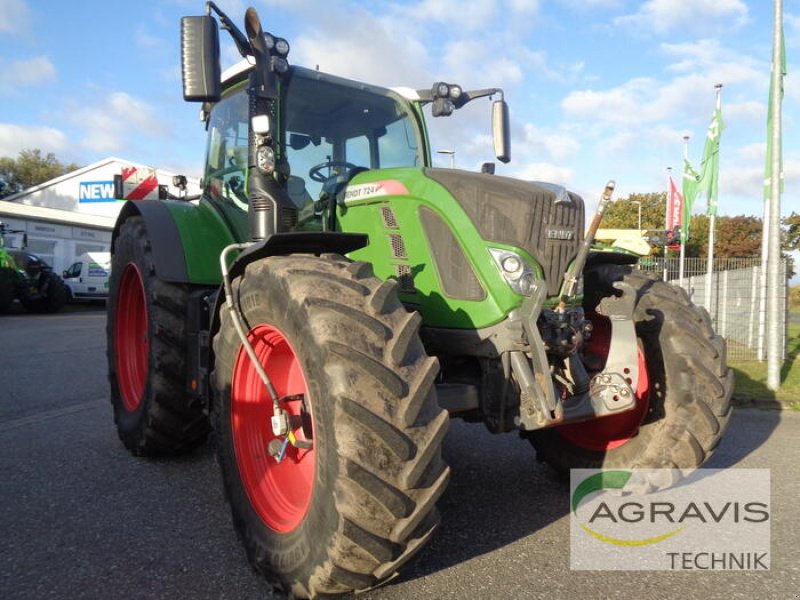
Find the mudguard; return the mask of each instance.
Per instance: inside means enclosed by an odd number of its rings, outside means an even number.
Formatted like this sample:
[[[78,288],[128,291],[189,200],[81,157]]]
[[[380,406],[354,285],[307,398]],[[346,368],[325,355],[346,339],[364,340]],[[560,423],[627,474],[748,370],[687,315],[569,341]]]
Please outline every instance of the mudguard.
[[[367,246],[369,242],[368,235],[336,232],[296,232],[292,233],[278,233],[258,242],[240,254],[231,267],[229,274],[231,280],[243,273],[247,265],[258,260],[271,256],[295,253],[313,254],[318,256],[325,253],[346,254]],[[210,338],[217,332],[219,325],[219,311],[225,301],[225,290],[221,285],[213,301],[213,309],[211,313]]]
[[[127,201],[120,212],[113,231],[111,247],[111,253],[115,251],[115,244],[122,222],[133,216],[143,216],[148,231],[158,277],[166,281],[185,283],[189,281],[186,265],[184,252],[179,231],[171,212],[162,201],[148,200]]]
[[[219,254],[225,246],[237,241],[228,225],[214,208],[202,203],[198,205],[187,202],[144,200],[133,202],[128,200],[119,215],[112,238],[112,253],[121,223],[131,216],[140,215],[144,220],[148,231],[158,277],[164,281],[217,287],[221,281]]]
[[[634,265],[642,258],[640,255],[631,253],[620,249],[600,249],[596,248],[591,250],[587,258],[586,268],[603,264],[630,265]]]

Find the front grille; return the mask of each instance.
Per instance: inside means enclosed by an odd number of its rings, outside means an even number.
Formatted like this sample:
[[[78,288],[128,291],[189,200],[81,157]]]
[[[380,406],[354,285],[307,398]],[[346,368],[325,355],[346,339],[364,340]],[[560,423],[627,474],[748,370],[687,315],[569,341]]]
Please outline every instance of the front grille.
[[[451,298],[477,301],[485,299],[486,293],[467,258],[461,245],[448,224],[443,220],[441,216],[428,208],[422,207],[419,211],[420,218],[444,293]]]
[[[434,169],[426,169],[426,175],[443,185],[462,206],[481,235],[486,240],[523,248],[533,256],[543,269],[548,288],[548,295],[556,295],[559,291],[565,270],[576,255],[583,239],[584,223],[584,206],[581,197],[572,193],[560,197],[553,187],[493,175]]]
[[[413,272],[410,265],[402,264],[398,264],[396,267],[397,278],[401,292],[410,293],[415,293],[416,291],[415,285],[413,279]]]
[[[396,259],[406,259],[407,255],[406,248],[404,243],[403,238],[400,234],[389,234],[393,257]]]
[[[397,229],[398,225],[394,211],[389,206],[384,206],[380,209],[385,228],[392,229]]]

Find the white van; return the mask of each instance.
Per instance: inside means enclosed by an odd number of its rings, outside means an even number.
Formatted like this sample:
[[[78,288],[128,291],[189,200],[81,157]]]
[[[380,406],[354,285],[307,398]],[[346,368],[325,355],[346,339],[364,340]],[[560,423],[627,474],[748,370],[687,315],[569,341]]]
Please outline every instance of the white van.
[[[108,285],[111,266],[111,256],[109,252],[91,252],[82,254],[63,274],[64,283],[69,287],[71,299],[76,300],[106,300],[109,292]]]

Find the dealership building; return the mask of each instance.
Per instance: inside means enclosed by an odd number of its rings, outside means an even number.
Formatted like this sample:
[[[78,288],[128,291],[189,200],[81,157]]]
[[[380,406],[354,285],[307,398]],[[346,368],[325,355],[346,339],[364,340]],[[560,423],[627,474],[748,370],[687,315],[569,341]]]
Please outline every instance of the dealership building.
[[[110,157],[0,200],[0,219],[13,233],[6,234],[6,246],[26,249],[38,255],[52,266],[59,273],[73,263],[77,257],[86,252],[109,251],[113,227],[125,200],[146,200],[199,194],[200,188],[197,179],[187,179],[185,189],[175,186],[174,173],[141,165],[117,158]]]

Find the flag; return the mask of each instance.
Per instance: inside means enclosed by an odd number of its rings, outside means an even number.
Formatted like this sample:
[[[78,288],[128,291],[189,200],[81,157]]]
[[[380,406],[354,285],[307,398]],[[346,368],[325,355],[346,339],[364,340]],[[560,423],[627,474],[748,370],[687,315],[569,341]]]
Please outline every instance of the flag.
[[[718,197],[719,153],[720,138],[725,126],[722,118],[719,98],[709,127],[704,149],[701,167],[701,174],[698,184],[698,196],[706,197],[707,205],[707,216],[716,216]]]
[[[773,130],[773,87],[770,83],[768,106],[767,127],[768,136],[767,139],[767,147],[764,178],[764,199],[767,200],[771,197],[771,167],[773,152],[772,144]],[[780,80],[780,101],[782,104],[784,93],[783,79],[787,74],[786,56],[783,30],[780,31],[781,41],[781,54],[780,59],[781,63]],[[783,191],[783,176],[782,147],[778,148],[780,165],[779,169],[780,185],[781,191]],[[774,70],[776,66],[773,64],[772,69]]]
[[[669,195],[667,199],[668,204],[667,209],[667,213],[666,230],[670,231],[682,225],[682,211],[684,198],[678,190],[671,176],[669,178]]]
[[[696,172],[689,162],[688,159],[684,158],[684,167],[682,183],[683,198],[682,229],[682,240],[687,240],[689,236],[689,225],[693,207],[698,191],[698,183],[700,179],[700,174]]]

